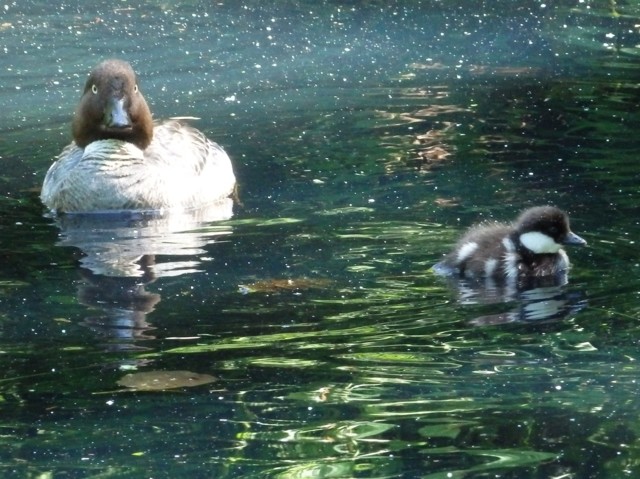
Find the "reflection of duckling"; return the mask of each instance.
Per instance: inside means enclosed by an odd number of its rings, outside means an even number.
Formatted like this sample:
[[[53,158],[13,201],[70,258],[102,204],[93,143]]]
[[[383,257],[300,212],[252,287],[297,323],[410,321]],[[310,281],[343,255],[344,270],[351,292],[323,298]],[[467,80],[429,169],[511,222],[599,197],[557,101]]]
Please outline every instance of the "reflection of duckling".
[[[154,124],[149,108],[138,86],[136,75],[128,63],[118,60],[107,60],[95,67],[88,78],[73,121],[73,142],[64,149],[47,173],[42,189],[41,197],[44,204],[54,211],[69,212],[93,212],[103,210],[150,210],[200,208],[225,199],[233,193],[235,178],[230,160],[222,148],[208,139],[199,131],[175,120]]]
[[[434,267],[436,273],[470,279],[486,278],[499,282],[520,282],[533,278],[549,277],[564,274],[569,266],[569,259],[563,249],[563,245],[586,245],[586,241],[571,231],[567,215],[558,208],[547,206],[529,208],[523,212],[513,225],[497,223],[475,225],[460,239],[453,251]]]
[[[524,323],[541,323],[553,321],[559,321],[576,314],[587,306],[587,301],[580,292],[568,292],[563,288],[558,286],[534,288],[521,292],[511,299],[516,300],[513,308],[508,311],[475,317],[467,322],[473,326],[488,326],[515,322]]]

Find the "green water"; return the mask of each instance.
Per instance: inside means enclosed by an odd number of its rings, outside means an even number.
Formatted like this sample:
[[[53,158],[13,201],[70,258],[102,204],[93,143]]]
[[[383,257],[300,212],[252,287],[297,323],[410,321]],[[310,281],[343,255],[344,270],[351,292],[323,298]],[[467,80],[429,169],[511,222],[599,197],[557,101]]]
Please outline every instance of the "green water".
[[[496,2],[495,8],[473,2],[407,2],[178,3],[7,3],[0,24],[0,101],[5,108],[0,121],[0,472],[1,477],[104,478],[214,477],[245,478],[603,478],[634,477],[639,467],[638,376],[639,298],[638,225],[638,5],[633,1],[612,13],[609,2]],[[69,140],[70,117],[90,67],[111,55],[132,61],[155,117],[195,116],[197,126],[227,149],[239,179],[239,199],[229,220],[197,222],[193,218],[161,219],[50,218],[38,200],[38,190],[51,160]],[[526,206],[554,203],[570,213],[573,230],[589,242],[589,248],[568,251],[573,265],[567,285],[498,298],[459,289],[429,271],[468,225],[486,219],[512,220]],[[192,387],[140,391],[118,384],[127,374],[184,370],[215,377],[215,381]]]

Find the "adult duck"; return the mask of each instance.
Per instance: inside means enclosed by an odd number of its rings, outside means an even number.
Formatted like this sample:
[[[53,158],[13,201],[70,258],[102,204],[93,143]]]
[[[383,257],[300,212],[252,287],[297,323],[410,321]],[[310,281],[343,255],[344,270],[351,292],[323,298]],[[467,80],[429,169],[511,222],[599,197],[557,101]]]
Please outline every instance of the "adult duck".
[[[203,208],[223,200],[232,194],[235,186],[235,178],[229,157],[219,145],[211,141],[201,132],[179,121],[154,122],[148,106],[139,88],[136,75],[128,62],[112,59],[98,64],[90,73],[72,123],[73,142],[64,148],[46,174],[41,193],[42,202],[53,211],[69,213],[134,210],[185,210]]]

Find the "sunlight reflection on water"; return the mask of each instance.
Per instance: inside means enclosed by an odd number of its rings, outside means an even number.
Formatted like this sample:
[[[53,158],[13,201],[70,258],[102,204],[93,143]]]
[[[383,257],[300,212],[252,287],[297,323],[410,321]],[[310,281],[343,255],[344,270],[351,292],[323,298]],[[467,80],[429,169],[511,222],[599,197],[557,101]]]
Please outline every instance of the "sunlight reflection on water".
[[[531,2],[509,2],[503,11],[451,1],[462,8],[407,2],[381,6],[377,2],[265,4],[261,2],[121,5],[30,1],[3,6],[2,130],[0,318],[2,322],[4,476],[44,475],[134,477],[169,474],[178,477],[482,477],[507,473],[521,477],[602,477],[635,464],[637,393],[637,258],[635,109],[637,28],[626,24],[638,16],[631,5],[618,20],[594,6],[589,15]],[[201,117],[196,125],[229,151],[240,183],[239,201],[215,217],[176,223],[146,217],[123,223],[46,217],[35,192],[53,158],[69,140],[69,120],[90,66],[111,55],[132,61],[156,118],[183,115]],[[450,285],[429,271],[463,229],[478,220],[510,218],[525,206],[552,202],[567,208],[592,247],[575,254],[567,284],[491,296]],[[189,371],[217,381],[186,389],[121,391],[117,382],[127,375],[148,372],[163,379],[171,371]],[[597,46],[616,25],[618,50]],[[600,21],[584,30],[579,22]]]

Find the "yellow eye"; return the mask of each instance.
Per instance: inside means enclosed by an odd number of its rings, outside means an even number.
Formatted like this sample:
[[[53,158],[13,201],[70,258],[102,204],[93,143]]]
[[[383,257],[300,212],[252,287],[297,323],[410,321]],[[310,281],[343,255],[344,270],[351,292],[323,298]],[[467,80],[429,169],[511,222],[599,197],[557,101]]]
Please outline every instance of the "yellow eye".
[[[99,93],[98,92],[98,89],[96,85],[94,83],[91,88],[92,92],[95,94]]]

